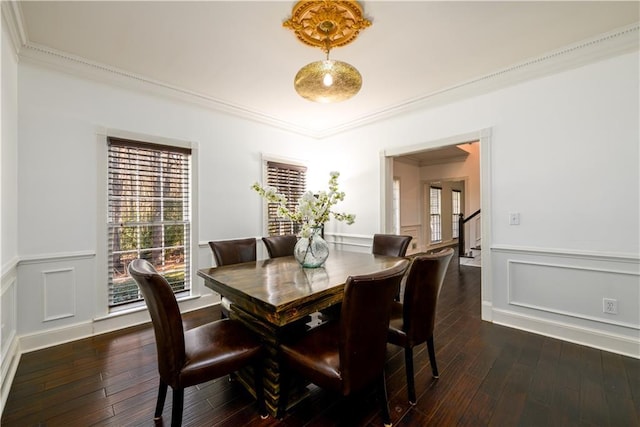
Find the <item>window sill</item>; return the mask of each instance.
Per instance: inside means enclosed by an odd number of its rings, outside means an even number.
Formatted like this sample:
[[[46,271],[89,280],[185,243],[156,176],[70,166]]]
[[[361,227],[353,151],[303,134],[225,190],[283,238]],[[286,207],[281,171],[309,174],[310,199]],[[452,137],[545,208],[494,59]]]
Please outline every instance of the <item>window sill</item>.
[[[98,322],[132,314],[138,313],[143,311],[147,311],[147,306],[143,303],[134,307],[117,310],[111,312],[103,316],[98,317],[94,318],[94,322]],[[194,300],[199,299],[202,295],[190,295],[176,299],[180,305],[180,303]]]

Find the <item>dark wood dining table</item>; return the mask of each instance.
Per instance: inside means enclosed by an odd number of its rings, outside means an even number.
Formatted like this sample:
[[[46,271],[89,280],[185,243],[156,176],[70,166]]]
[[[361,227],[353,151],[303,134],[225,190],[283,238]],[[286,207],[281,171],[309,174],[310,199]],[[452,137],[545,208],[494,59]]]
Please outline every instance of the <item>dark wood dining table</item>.
[[[333,250],[322,268],[302,268],[293,256],[276,258],[202,269],[197,274],[203,278],[207,287],[228,299],[231,303],[230,318],[241,321],[262,337],[266,348],[264,384],[266,405],[270,412],[275,416],[280,392],[278,359],[277,354],[279,343],[288,339],[293,339],[314,326],[312,314],[339,304],[342,300],[344,285],[349,276],[369,274],[395,266],[402,258],[364,253]],[[288,400],[292,406],[304,397],[306,384],[301,382],[297,387],[292,387],[293,393]],[[252,376],[247,372],[240,371],[237,378],[254,394]]]

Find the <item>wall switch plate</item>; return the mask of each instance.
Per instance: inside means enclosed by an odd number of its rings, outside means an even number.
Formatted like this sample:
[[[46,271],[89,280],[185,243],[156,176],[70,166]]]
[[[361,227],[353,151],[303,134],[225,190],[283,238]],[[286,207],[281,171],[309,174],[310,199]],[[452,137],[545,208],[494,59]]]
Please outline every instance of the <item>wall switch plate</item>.
[[[520,214],[516,212],[512,213],[509,213],[509,225],[519,225],[520,223]]]

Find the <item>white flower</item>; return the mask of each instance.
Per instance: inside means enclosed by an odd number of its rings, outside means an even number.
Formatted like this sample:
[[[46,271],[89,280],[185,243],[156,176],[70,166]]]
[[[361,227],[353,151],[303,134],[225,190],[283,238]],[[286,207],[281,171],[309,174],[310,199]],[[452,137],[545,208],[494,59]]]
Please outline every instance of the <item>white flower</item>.
[[[278,193],[277,188],[269,186],[263,187],[256,183],[252,184],[252,189],[271,203],[278,203],[277,213],[279,217],[287,218],[302,225],[299,235],[304,238],[308,238],[312,235],[314,228],[318,228],[329,220],[331,216],[340,221],[344,221],[350,225],[355,221],[355,215],[351,214],[333,212],[331,209],[337,202],[344,200],[345,193],[338,191],[338,182],[339,172],[330,172],[329,188],[329,192],[321,191],[315,194],[310,191],[305,192],[299,200],[296,208],[293,212],[287,208],[287,198],[282,194]]]

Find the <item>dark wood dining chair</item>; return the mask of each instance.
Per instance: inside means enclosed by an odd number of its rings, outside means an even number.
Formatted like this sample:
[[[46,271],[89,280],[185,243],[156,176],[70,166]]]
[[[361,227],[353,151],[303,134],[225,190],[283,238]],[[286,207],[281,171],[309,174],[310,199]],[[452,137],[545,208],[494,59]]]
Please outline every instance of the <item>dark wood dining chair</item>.
[[[181,426],[182,419],[185,388],[209,381],[229,374],[252,364],[254,371],[254,387],[261,417],[266,418],[262,378],[263,366],[262,367],[263,348],[259,338],[237,321],[226,319],[205,324],[185,331],[179,307],[171,287],[165,278],[160,275],[147,260],[138,259],[131,262],[128,267],[129,274],[134,279],[141,291],[150,314],[156,341],[158,369],[160,376],[160,382],[154,419],[161,419],[168,387],[172,387],[173,393],[171,426]]]
[[[294,342],[280,344],[279,351],[281,374],[281,392],[278,413],[278,417],[283,417],[287,406],[288,386],[295,372],[318,386],[339,393],[345,398],[377,384],[383,406],[382,413],[385,426],[391,424],[386,391],[384,368],[386,357],[386,345],[391,305],[395,291],[409,264],[409,260],[400,260],[395,266],[373,274],[349,277],[345,283],[342,307],[339,319],[328,322],[311,330],[300,339]]]
[[[372,252],[373,254],[403,257],[405,256],[410,242],[412,240],[412,236],[405,235],[385,234],[374,234],[373,239]]]
[[[257,257],[257,244],[255,238],[244,238],[238,239],[212,241],[208,242],[211,249],[216,266],[221,266],[242,263],[252,261],[256,261]],[[230,301],[221,295],[221,314],[223,319],[229,317]]]
[[[436,361],[433,337],[437,302],[447,270],[454,251],[451,247],[438,253],[421,255],[417,256],[413,259],[406,276],[404,295],[402,302],[393,301],[388,336],[388,342],[404,348],[405,365],[409,401],[413,406],[416,402],[413,362],[413,347],[426,341],[433,377],[439,377]]]
[[[262,237],[264,243],[270,258],[274,258],[286,256],[292,256],[294,253],[294,248],[297,242],[297,236],[293,234],[288,234],[290,235],[285,235]]]
[[[374,234],[373,238],[372,253],[374,254],[401,257],[405,257],[410,241],[412,240],[412,236],[406,235],[384,234]],[[397,288],[395,299],[400,300],[401,286]]]

